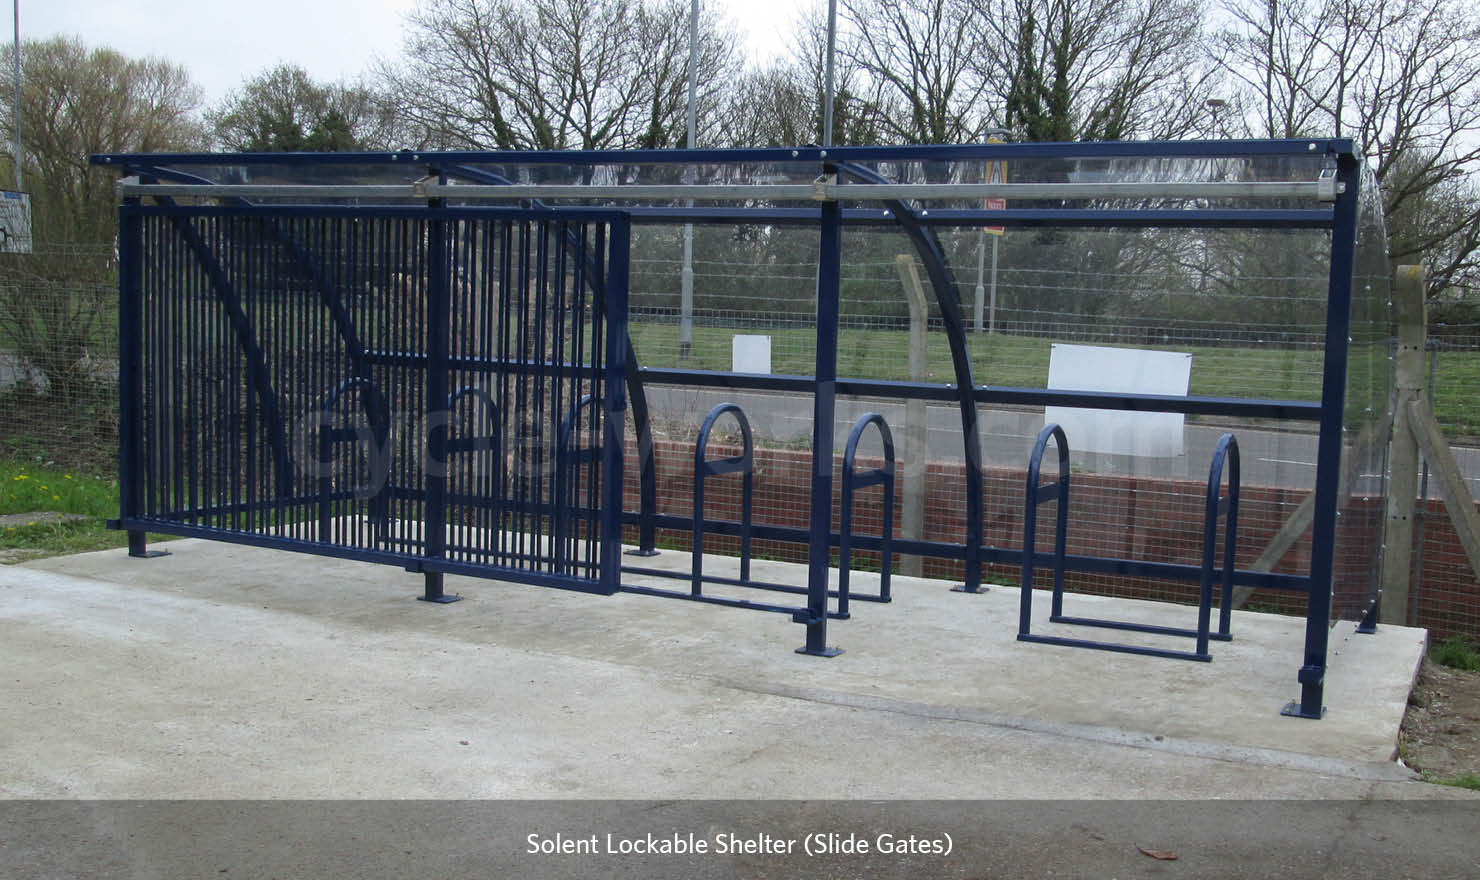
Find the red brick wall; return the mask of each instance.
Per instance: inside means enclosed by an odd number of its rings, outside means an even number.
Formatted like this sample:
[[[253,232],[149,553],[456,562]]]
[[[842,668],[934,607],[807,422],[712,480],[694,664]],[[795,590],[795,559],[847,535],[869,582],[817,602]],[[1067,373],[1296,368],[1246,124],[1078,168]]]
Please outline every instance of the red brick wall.
[[[1192,564],[1201,562],[1206,481],[1097,474],[1072,474],[1069,553]],[[1418,625],[1430,627],[1438,638],[1459,631],[1473,636],[1480,620],[1480,594],[1443,511],[1429,518],[1423,582],[1417,604]],[[810,451],[755,449],[754,522],[806,528],[810,509]],[[1336,612],[1349,617],[1365,609],[1372,562],[1365,555],[1381,525],[1381,499],[1355,500],[1343,511],[1335,570]],[[1241,489],[1238,565],[1249,566],[1307,494],[1306,490],[1248,486]],[[965,533],[964,465],[937,461],[927,466],[924,535],[929,540],[961,543]],[[1021,546],[1025,471],[990,467],[984,471],[984,543],[1014,549]],[[659,512],[686,517],[693,515],[693,448],[683,443],[657,442]],[[1109,595],[1195,602],[1196,584],[1175,581],[1071,573],[1068,582],[1076,589]],[[706,488],[706,517],[737,520],[740,515],[740,475],[711,477]],[[871,487],[855,496],[855,532],[878,534],[882,491]],[[1276,566],[1277,572],[1306,573],[1310,559],[1310,537],[1307,531]],[[1303,613],[1303,595],[1262,590],[1251,600],[1263,607]],[[805,544],[757,541],[756,555],[805,562]],[[1053,502],[1040,508],[1038,547],[1044,552],[1053,549]],[[927,558],[926,575],[944,578],[961,578],[962,563]],[[639,508],[637,462],[629,457],[625,490],[627,510]],[[1021,572],[1010,566],[989,566],[985,578],[1015,584]],[[736,552],[736,540],[706,537],[713,553]],[[687,531],[659,534],[670,546],[687,547]],[[709,458],[737,455],[739,449],[712,443]],[[835,488],[840,478],[841,455],[834,458]],[[859,469],[877,467],[880,461],[859,459]],[[895,535],[899,535],[899,503],[895,503]],[[834,503],[833,526],[837,529],[838,505]]]

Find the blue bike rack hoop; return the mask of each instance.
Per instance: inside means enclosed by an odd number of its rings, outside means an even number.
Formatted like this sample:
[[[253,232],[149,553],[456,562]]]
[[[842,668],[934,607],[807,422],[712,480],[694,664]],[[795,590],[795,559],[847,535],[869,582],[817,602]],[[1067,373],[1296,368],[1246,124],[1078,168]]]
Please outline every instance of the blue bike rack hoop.
[[[861,416],[854,425],[846,445],[842,468],[837,607],[837,616],[846,619],[849,615],[849,597],[862,601],[890,603],[890,583],[892,564],[892,526],[895,490],[895,453],[892,435],[883,416],[873,411]],[[850,593],[850,581],[854,495],[856,490],[882,484],[883,490],[881,518],[880,563],[880,586],[877,594]],[[871,425],[876,425],[882,441],[884,462],[880,467],[861,472],[855,472],[857,448],[864,432]]]
[[[1063,574],[1065,566],[1065,531],[1069,501],[1069,453],[1061,427],[1049,424],[1040,433],[1031,456],[1026,490],[1022,589],[1018,640],[1204,662],[1210,661],[1209,640],[1231,641],[1231,607],[1237,539],[1237,511],[1239,492],[1239,458],[1236,437],[1226,432],[1217,443],[1210,467],[1206,494],[1197,627],[1192,629],[1065,615],[1063,611]],[[1051,623],[1095,627],[1166,636],[1195,638],[1197,643],[1193,652],[1031,633],[1032,580],[1035,563],[1036,516],[1039,504],[1058,499]],[[1042,486],[1038,484],[1042,457],[1049,439],[1055,439],[1060,455],[1060,482]],[[1219,627],[1216,633],[1211,632],[1211,605],[1215,576],[1221,579]],[[1216,565],[1218,520],[1226,516],[1222,567]],[[1221,492],[1226,470],[1228,487],[1226,496]]]
[[[715,405],[702,424],[695,447],[691,583],[691,595],[697,597],[702,594],[703,570],[704,507],[705,485],[708,477],[739,472],[743,474],[741,531],[740,582],[750,581],[752,507],[753,493],[753,440],[750,426],[744,412],[737,404],[727,402]],[[740,455],[721,459],[707,460],[707,449],[711,433],[717,420],[727,413],[732,414],[738,424],[742,438],[742,451]]]

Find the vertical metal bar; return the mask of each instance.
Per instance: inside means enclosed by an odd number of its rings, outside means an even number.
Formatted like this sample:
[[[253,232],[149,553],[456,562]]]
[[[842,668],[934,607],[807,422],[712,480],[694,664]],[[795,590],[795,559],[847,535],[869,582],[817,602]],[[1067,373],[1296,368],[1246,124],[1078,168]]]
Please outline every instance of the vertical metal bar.
[[[546,256],[548,224],[543,221],[529,223],[534,234],[533,347],[531,355],[533,362],[532,390],[533,420],[539,427],[540,439],[535,448],[535,473],[539,475],[539,501],[543,507],[546,486],[553,496],[553,481],[546,478],[550,464],[546,451],[554,448],[553,440],[557,443],[562,414],[552,408],[547,399],[547,333],[552,332],[547,319],[546,295],[549,278]],[[554,519],[562,514],[557,509],[561,499],[551,498],[547,509],[551,513],[547,522],[542,516],[534,537],[535,555],[545,557],[531,567],[538,570],[541,566],[552,572],[556,569],[554,554],[544,552],[545,535],[553,535]]]
[[[1287,705],[1282,714],[1314,719],[1321,718],[1330,624],[1334,552],[1339,504],[1342,439],[1360,182],[1357,158],[1343,155],[1337,159],[1337,182],[1345,185],[1334,206],[1324,357],[1315,493],[1316,498],[1312,534],[1310,578],[1303,663],[1297,677],[1302,689],[1300,700]]]
[[[1065,436],[1061,430],[1055,435],[1059,474],[1055,515],[1055,529],[1052,618],[1061,616],[1067,563],[1067,536],[1070,499],[1070,458]]]
[[[1196,632],[1196,655],[1208,655],[1213,572],[1215,567],[1217,546],[1217,527],[1220,510],[1221,487],[1225,448],[1221,441],[1211,463],[1205,500],[1205,509],[1201,572],[1199,583],[1199,601]]]
[[[534,526],[534,513],[530,506],[530,495],[534,487],[529,459],[530,429],[539,427],[529,423],[528,378],[524,370],[527,366],[529,342],[528,334],[529,320],[528,306],[529,230],[527,221],[518,224],[514,309],[515,323],[512,332],[515,347],[516,369],[514,376],[514,420],[516,424],[513,479],[516,496],[514,538],[516,566],[528,567],[528,533]]]
[[[1239,450],[1236,440],[1230,435],[1228,494],[1227,493],[1222,586],[1220,598],[1219,635],[1225,638],[1231,637],[1231,613],[1233,601],[1234,577],[1236,566],[1238,515],[1241,476]]]
[[[599,296],[592,292],[592,329],[590,337],[592,345],[589,386],[592,394],[600,397],[603,392],[603,366],[606,362],[610,339],[607,334],[606,313]],[[596,276],[604,291],[611,270],[609,248],[610,230],[605,222],[592,223]],[[601,574],[598,568],[603,558],[604,547],[599,544],[594,533],[598,525],[597,518],[588,516],[583,551],[587,579],[599,579]],[[586,508],[590,510],[596,506],[598,482],[603,474],[598,473],[599,463],[593,458],[588,465],[586,477]],[[586,449],[606,448],[604,438],[597,436],[597,419],[588,421]],[[593,409],[593,415],[601,406],[599,401]],[[618,561],[618,578],[620,566]]]
[[[139,251],[143,243],[142,223],[137,213],[137,199],[130,199],[119,209],[120,237],[119,266],[119,396],[120,428],[119,467],[120,517],[126,520],[141,515],[142,464],[140,457],[142,386],[141,364],[142,334],[142,277]],[[146,532],[131,528],[127,531],[130,557],[146,556]]]
[[[241,255],[226,264],[224,271],[229,279],[237,279],[235,286],[239,293],[243,332],[257,346],[258,355],[253,366],[260,376],[259,387],[268,387],[266,356],[256,325],[254,304],[262,285],[277,282],[276,272],[272,272],[259,237],[252,235],[253,222],[242,218],[238,225],[232,253]],[[246,428],[238,437],[242,442],[245,459],[243,527],[245,531],[253,531],[255,516],[254,503],[259,497],[257,450],[258,426],[258,405],[255,396],[246,397]]]
[[[205,294],[206,285],[200,281],[200,269],[193,273],[201,289],[205,329],[203,342],[207,351],[207,373],[211,382],[206,419],[208,430],[207,494],[213,506],[218,508],[225,500],[224,484],[223,447],[220,436],[221,432],[223,380],[223,346],[219,314],[213,300]],[[208,526],[217,527],[223,526],[223,515],[219,510],[210,516]]]
[[[818,656],[834,656],[842,652],[825,644],[831,546],[832,483],[842,236],[841,205],[835,201],[823,202],[821,211],[817,305],[816,358],[814,389],[812,458],[808,563],[807,612],[801,620],[807,628],[805,645],[797,652]],[[837,169],[828,166],[825,173],[835,174]]]
[[[569,372],[562,373],[559,366],[566,362],[565,338],[570,328],[566,324],[580,318],[566,309],[565,292],[567,259],[566,250],[567,222],[556,221],[554,236],[553,276],[556,280],[551,293],[553,331],[550,359],[554,367],[551,383],[552,410],[557,413],[569,413],[562,424],[571,424],[570,431],[563,426],[557,439],[556,490],[555,496],[556,536],[553,551],[557,573],[573,572],[572,555],[576,541],[570,532],[574,522],[573,509],[576,493],[572,477],[579,473],[573,469],[571,456],[580,406],[580,396],[569,396],[570,406],[566,405],[567,393],[575,368],[573,363]]]
[[[1027,475],[1024,503],[1022,560],[1020,578],[1020,601],[1018,634],[1020,638],[1029,634],[1031,620],[1037,524],[1039,465],[1041,461],[1039,449],[1035,446]],[[1038,443],[1043,443],[1041,434]]]
[[[884,442],[884,476],[881,518],[880,581],[880,599],[884,602],[891,602],[891,582],[893,562],[892,544],[895,497],[895,479],[896,471],[894,442],[886,423],[881,418],[879,424]]]
[[[707,475],[704,462],[705,436],[701,431],[700,441],[696,446],[693,480],[694,484],[693,521],[691,540],[691,596],[698,597],[702,594],[703,567],[704,517],[704,491]]]
[[[179,279],[183,303],[184,329],[183,338],[188,360],[185,371],[186,385],[184,434],[186,447],[186,483],[185,514],[181,519],[193,525],[198,524],[201,498],[199,493],[201,472],[199,435],[200,391],[202,380],[199,359],[201,340],[199,329],[199,293],[193,274],[188,274]]]
[[[601,472],[600,476],[602,493],[599,548],[600,554],[599,582],[605,592],[614,592],[620,587],[621,565],[621,523],[623,491],[625,387],[627,350],[622,341],[627,337],[630,252],[630,219],[624,214],[612,220],[608,242],[609,256],[606,273],[605,334],[605,387],[602,399],[604,407]]]
[[[423,549],[426,559],[442,559],[446,554],[447,414],[449,361],[450,305],[449,265],[446,237],[446,221],[433,214],[427,221],[428,243],[426,262],[426,334],[427,364],[425,414],[427,420],[424,516],[426,527]],[[419,598],[430,602],[447,603],[457,599],[444,594],[442,572],[425,571],[425,594]],[[443,200],[431,200],[433,212],[441,207]]]
[[[742,433],[745,444],[742,483],[742,505],[740,573],[740,581],[750,580],[751,572],[753,503],[754,464],[753,459],[753,445],[748,430],[748,424],[742,423],[746,430]]]
[[[855,479],[853,471],[853,453],[856,447],[851,441],[844,459],[841,474],[839,530],[839,552],[837,593],[838,597],[836,615],[838,619],[846,619],[850,618],[849,603],[852,545],[852,525],[855,488]],[[859,433],[855,427],[854,434]]]
[[[184,366],[184,322],[185,273],[181,273],[171,280],[168,307],[170,333],[170,447],[173,451],[170,485],[170,519],[179,519],[185,506],[185,460],[186,454],[184,389],[188,379]]]
[[[510,566],[510,538],[508,532],[513,516],[513,503],[517,503],[511,465],[512,445],[506,451],[503,447],[517,441],[517,428],[514,428],[511,403],[510,376],[512,326],[511,321],[513,292],[511,286],[512,224],[506,220],[499,223],[499,264],[498,271],[499,309],[497,354],[500,367],[497,373],[497,404],[501,428],[499,434],[501,447],[496,462],[498,470],[498,496],[500,500],[500,514],[498,522],[498,560],[501,565]]]

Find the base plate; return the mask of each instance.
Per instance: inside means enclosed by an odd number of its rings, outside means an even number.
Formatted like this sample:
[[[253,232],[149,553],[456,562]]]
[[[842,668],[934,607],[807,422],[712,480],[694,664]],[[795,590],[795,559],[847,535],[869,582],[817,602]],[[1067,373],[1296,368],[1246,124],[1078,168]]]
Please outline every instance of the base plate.
[[[416,597],[418,601],[423,601],[438,604],[448,604],[459,601],[463,598],[459,595],[444,595],[434,597],[428,597],[424,595],[420,595]]]

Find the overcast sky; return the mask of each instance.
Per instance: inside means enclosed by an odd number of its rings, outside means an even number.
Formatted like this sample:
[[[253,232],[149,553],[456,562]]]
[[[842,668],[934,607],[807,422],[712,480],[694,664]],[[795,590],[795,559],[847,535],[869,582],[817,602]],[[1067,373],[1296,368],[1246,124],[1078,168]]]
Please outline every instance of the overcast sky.
[[[205,91],[207,103],[212,103],[253,75],[282,61],[297,64],[321,81],[356,77],[367,69],[373,56],[394,57],[400,51],[403,14],[416,4],[413,0],[140,0],[20,0],[21,40],[41,39],[60,34],[76,35],[90,46],[106,45],[132,56],[161,55],[185,66]],[[786,46],[785,31],[799,9],[826,0],[700,0],[719,7],[747,38],[751,56],[765,60]],[[11,33],[10,16],[2,13],[6,38]]]

